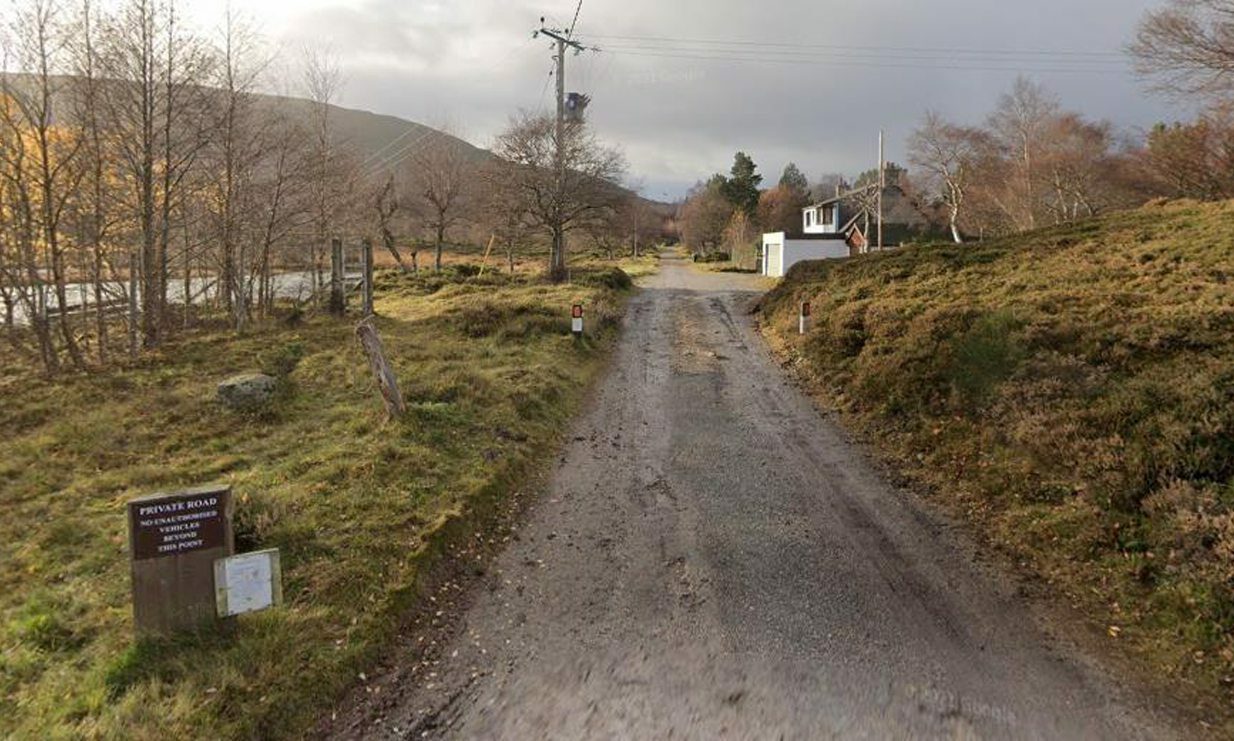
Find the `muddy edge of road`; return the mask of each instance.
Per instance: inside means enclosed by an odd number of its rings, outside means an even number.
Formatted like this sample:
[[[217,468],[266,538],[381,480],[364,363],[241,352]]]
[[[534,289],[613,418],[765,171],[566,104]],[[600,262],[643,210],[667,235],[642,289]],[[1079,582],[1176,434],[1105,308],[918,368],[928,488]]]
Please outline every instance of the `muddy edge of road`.
[[[422,597],[385,653],[370,670],[357,676],[354,685],[331,711],[326,712],[312,733],[312,737],[367,738],[419,687],[434,685],[444,673],[439,671],[471,605],[489,582],[491,565],[510,544],[520,540],[519,527],[539,503],[574,431],[569,425],[562,432],[551,455],[525,479],[515,495],[494,503],[491,510],[460,525],[416,585]],[[1126,680],[1145,680],[1143,671],[1094,633],[1092,620],[1056,600],[1057,594],[1014,561],[1007,552],[985,541],[965,522],[930,501],[925,492],[910,489],[894,462],[828,407],[825,395],[810,387],[763,334],[754,317],[755,331],[765,340],[758,349],[780,368],[788,381],[811,399],[820,416],[830,421],[898,494],[902,504],[925,522],[943,541],[1000,591],[1012,595],[1025,606],[1037,628],[1057,650],[1096,675],[1110,678],[1137,702],[1181,730],[1192,729],[1199,735],[1211,730],[1196,714],[1182,710],[1175,687],[1168,697],[1159,682]],[[596,405],[595,389],[610,373],[615,353],[610,353],[601,372],[594,378],[575,419],[585,417]],[[413,728],[401,728],[399,736],[414,737],[422,729],[433,729],[438,715],[448,712],[456,697],[449,698]],[[762,293],[751,293],[737,304],[753,315]]]
[[[386,650],[366,671],[360,672],[332,708],[324,712],[305,738],[363,739],[374,724],[380,724],[384,713],[411,692],[417,682],[431,682],[442,653],[458,630],[467,610],[490,574],[493,563],[511,543],[520,541],[519,527],[549,489],[549,482],[572,435],[574,422],[584,417],[596,406],[596,391],[610,373],[618,344],[622,341],[626,325],[622,322],[606,350],[603,363],[583,392],[582,400],[570,422],[562,426],[555,441],[546,448],[541,461],[516,475],[510,494],[486,497],[435,534],[422,570],[409,588],[419,596],[414,607],[407,612]]]

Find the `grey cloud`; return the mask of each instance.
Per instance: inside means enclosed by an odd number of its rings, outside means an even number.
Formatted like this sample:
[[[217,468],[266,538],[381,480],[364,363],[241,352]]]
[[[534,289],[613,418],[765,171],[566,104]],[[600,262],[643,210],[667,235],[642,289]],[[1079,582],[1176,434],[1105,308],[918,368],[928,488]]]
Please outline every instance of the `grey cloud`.
[[[1117,51],[1127,42],[1140,16],[1156,0],[1039,0],[1033,4],[982,0],[875,0],[845,4],[807,0],[748,2],[744,0],[590,0],[583,5],[578,33],[609,51],[569,58],[568,87],[592,93],[591,121],[603,137],[627,150],[633,174],[654,190],[678,192],[711,172],[727,169],[735,149],[751,152],[770,180],[791,159],[813,176],[826,171],[856,172],[873,165],[878,128],[887,129],[890,157],[903,160],[903,141],[926,109],[935,109],[961,121],[979,123],[1021,69],[1056,91],[1066,106],[1130,129],[1185,115],[1148,96],[1128,73],[1104,74],[1080,71],[1074,56],[1024,55],[1023,51]],[[309,12],[288,25],[293,38],[329,40],[343,55],[349,82],[344,102],[425,122],[453,119],[479,144],[487,144],[513,111],[542,106],[550,63],[548,44],[529,38],[543,11],[559,23],[568,23],[575,9],[573,0],[538,3],[483,0],[452,2],[365,0]],[[780,44],[817,44],[867,48],[825,51],[825,63],[808,64],[656,58],[630,48],[647,42],[602,38],[597,34],[740,40],[751,43],[729,47],[754,58],[792,58]],[[945,59],[921,63],[919,48],[989,50],[981,55],[954,53],[949,70]],[[689,45],[674,41],[675,54]]]

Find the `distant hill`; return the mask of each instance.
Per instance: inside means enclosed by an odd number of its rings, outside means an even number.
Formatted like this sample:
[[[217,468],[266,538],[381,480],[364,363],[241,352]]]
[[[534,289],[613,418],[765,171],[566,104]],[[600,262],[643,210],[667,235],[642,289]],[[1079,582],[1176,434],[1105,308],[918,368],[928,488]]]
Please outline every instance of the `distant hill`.
[[[489,150],[477,146],[465,140],[423,124],[394,116],[332,105],[330,109],[333,129],[338,139],[354,149],[367,166],[375,168],[385,164],[401,164],[417,149],[435,140],[452,140],[459,143],[467,153],[478,162],[494,156]],[[309,120],[313,114],[314,102],[305,99],[281,95],[257,94],[259,100],[282,109],[294,118]],[[671,205],[643,198],[659,214],[667,216],[672,210]],[[0,72],[16,85],[28,84],[30,79],[28,75]],[[68,106],[57,106],[62,112]]]
[[[419,147],[436,139],[443,138],[459,142],[467,153],[478,161],[494,157],[492,153],[467,141],[420,123],[393,116],[331,105],[332,122],[339,139],[355,149],[362,159],[368,160],[373,167],[389,162],[403,160]],[[291,111],[296,115],[311,116],[313,103],[299,98],[267,95],[261,97]],[[661,217],[668,218],[676,208],[670,204],[642,198]]]
[[[420,123],[393,116],[337,106],[330,106],[332,125],[339,139],[355,149],[362,158],[370,158],[374,164],[402,157],[435,140],[452,140],[462,145],[465,151],[479,161],[493,156],[488,150],[480,148],[462,139]],[[261,95],[260,99],[282,108],[292,116],[307,119],[313,115],[314,102],[303,99],[283,96]]]

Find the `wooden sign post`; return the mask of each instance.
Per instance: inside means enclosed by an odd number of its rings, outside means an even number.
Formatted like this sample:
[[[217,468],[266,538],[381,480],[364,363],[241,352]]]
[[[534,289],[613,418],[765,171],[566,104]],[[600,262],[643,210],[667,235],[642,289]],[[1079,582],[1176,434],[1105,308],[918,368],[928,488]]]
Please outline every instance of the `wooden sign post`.
[[[331,244],[331,273],[329,309],[331,314],[335,316],[343,316],[346,310],[345,275],[345,268],[343,246],[341,239],[332,239]]]
[[[199,629],[216,620],[214,561],[234,554],[234,538],[232,526],[233,505],[230,487],[214,486],[137,498],[128,503],[134,623],[138,637],[165,636],[179,631]]]
[[[387,413],[390,418],[397,418],[406,412],[407,408],[399,389],[396,376],[385,355],[381,340],[371,317],[361,321],[356,328],[356,335],[369,360],[370,367],[380,390]]]
[[[362,317],[366,318],[374,314],[374,258],[372,241],[366,238],[362,242],[362,268],[363,272]]]

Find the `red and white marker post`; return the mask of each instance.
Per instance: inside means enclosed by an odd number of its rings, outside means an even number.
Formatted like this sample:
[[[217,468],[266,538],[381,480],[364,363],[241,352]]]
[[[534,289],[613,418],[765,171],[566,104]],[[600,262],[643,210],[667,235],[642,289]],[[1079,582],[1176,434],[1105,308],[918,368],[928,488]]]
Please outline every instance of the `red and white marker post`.
[[[583,318],[583,306],[579,304],[572,305],[572,333],[576,339],[582,339],[584,329]]]
[[[799,334],[804,335],[808,332],[811,322],[811,305],[809,301],[805,301],[800,304],[799,321]]]

